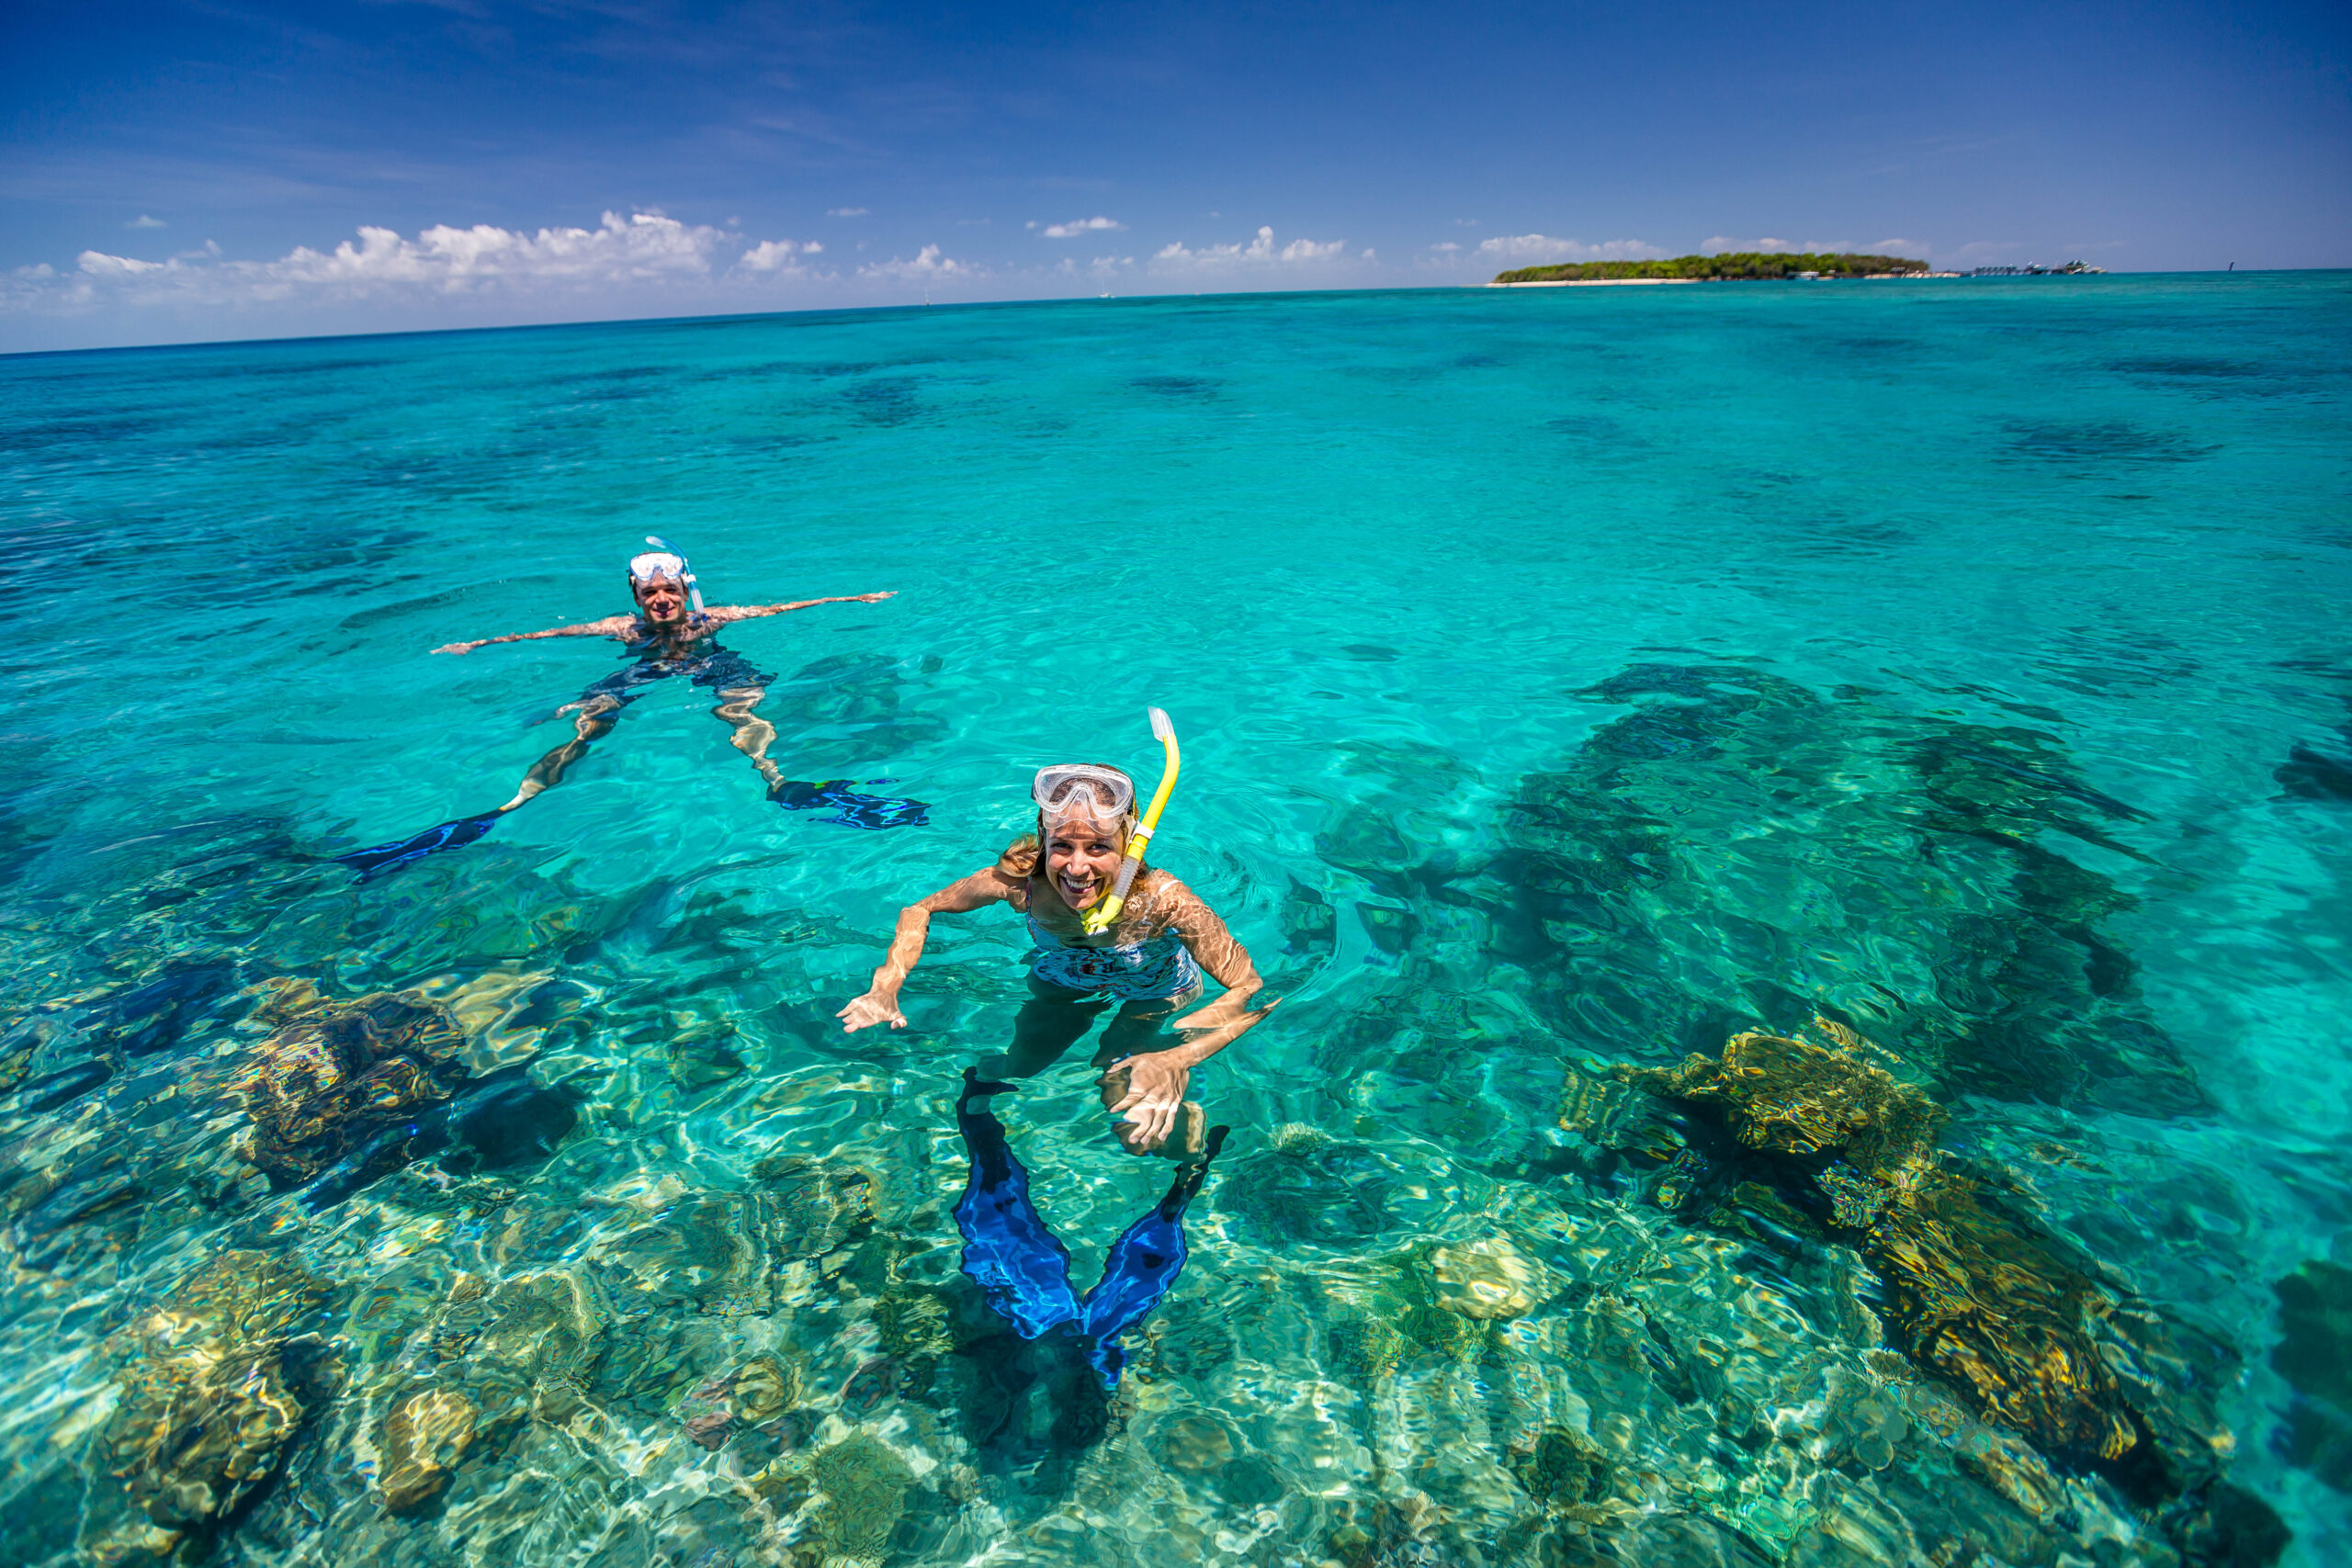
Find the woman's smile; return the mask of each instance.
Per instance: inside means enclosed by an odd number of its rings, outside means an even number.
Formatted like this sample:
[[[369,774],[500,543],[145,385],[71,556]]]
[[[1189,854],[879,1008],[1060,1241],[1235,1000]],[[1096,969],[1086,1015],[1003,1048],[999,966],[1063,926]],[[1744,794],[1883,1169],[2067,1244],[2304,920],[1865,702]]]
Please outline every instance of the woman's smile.
[[[1046,844],[1046,869],[1056,892],[1070,909],[1083,911],[1104,896],[1125,850],[1117,832],[1080,822],[1056,827]]]

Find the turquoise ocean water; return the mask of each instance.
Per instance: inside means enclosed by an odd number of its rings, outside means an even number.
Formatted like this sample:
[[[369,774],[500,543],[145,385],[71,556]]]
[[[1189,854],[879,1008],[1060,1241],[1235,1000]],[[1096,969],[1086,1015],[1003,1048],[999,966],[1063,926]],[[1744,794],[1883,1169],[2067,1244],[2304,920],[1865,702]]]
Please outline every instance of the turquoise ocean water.
[[[8,787],[1,836],[0,1561],[650,1564],[2323,1563],[2352,1558],[2352,274],[1121,299],[234,345],[0,359]],[[957,1270],[957,1074],[1006,1038],[1023,985],[1012,915],[942,919],[897,1032],[838,1033],[905,900],[987,862],[1024,822],[1030,771],[1076,758],[1155,772],[1146,705],[1174,716],[1187,765],[1154,856],[1221,909],[1285,1005],[1193,1080],[1231,1138],[1187,1221],[1193,1258],[1106,1400],[1063,1341],[1017,1342]],[[763,708],[793,776],[877,778],[933,804],[928,828],[865,834],[778,810],[684,682],[657,686],[563,783],[478,842],[361,886],[326,857],[501,803],[616,648],[559,639],[433,658],[435,645],[614,614],[625,559],[651,531],[685,546],[714,604],[897,591],[729,629],[724,642],[777,677]],[[1943,1114],[1905,1175],[1742,1142],[1724,1102],[1628,1081],[1752,1031],[1808,1037]],[[1081,1287],[1170,1171],[1118,1153],[1075,1058],[1001,1109]],[[1952,1247],[1921,1266],[1870,1215],[1909,1191]]]

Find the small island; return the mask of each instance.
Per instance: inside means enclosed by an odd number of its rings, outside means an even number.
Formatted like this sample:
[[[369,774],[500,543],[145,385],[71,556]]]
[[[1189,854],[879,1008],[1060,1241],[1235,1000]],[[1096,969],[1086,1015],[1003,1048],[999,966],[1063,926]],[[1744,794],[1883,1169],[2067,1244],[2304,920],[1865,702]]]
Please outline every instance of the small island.
[[[1491,282],[1496,287],[1589,283],[1650,283],[1928,276],[1931,270],[1926,261],[1878,254],[1797,253],[1729,253],[1716,255],[1696,254],[1654,261],[1601,261],[1534,266],[1501,272]]]

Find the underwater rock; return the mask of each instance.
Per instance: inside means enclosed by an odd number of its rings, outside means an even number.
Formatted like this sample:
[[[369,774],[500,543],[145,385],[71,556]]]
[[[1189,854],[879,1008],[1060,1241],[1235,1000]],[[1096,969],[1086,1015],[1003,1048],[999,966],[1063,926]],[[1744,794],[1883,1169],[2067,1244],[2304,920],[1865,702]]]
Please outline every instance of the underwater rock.
[[[1984,1178],[1961,1172],[1931,1142],[1943,1113],[1924,1093],[1861,1058],[1871,1043],[1819,1019],[1814,1029],[1832,1043],[1748,1032],[1729,1042],[1719,1063],[1695,1057],[1672,1071],[1620,1068],[1624,1078],[1719,1117],[1738,1145],[1758,1152],[1767,1181],[1733,1187],[1730,1200],[1765,1204],[1779,1224],[1850,1241],[1883,1285],[1887,1332],[1913,1360],[1969,1398],[1976,1409],[2055,1454],[2103,1466],[2146,1504],[2207,1486],[2230,1442],[2211,1402],[2191,1391],[2227,1384],[2233,1358],[2225,1348],[2127,1305],[2086,1260],[2030,1224]]]
[[[2272,1367],[2300,1393],[2335,1404],[2338,1410],[2352,1416],[2352,1270],[2324,1260],[2312,1260],[2275,1283],[2273,1289],[2278,1300],[2281,1337],[2270,1355]]]
[[[1549,1293],[1544,1267],[1521,1255],[1505,1236],[1498,1235],[1462,1246],[1437,1247],[1429,1255],[1436,1303],[1445,1310],[1477,1321],[1521,1317]]]
[[[559,1420],[569,1415],[595,1377],[605,1355],[609,1311],[586,1280],[568,1270],[553,1269],[515,1275],[501,1281],[488,1297],[486,1322],[473,1346],[476,1358],[535,1386],[537,1409],[545,1419]]]
[[[1609,1468],[1605,1455],[1590,1439],[1566,1427],[1546,1426],[1528,1445],[1511,1449],[1510,1470],[1531,1498],[1549,1507],[1566,1507],[1599,1500],[1608,1489]]]
[[[669,1077],[682,1089],[693,1092],[739,1076],[748,1070],[744,1062],[728,1044],[737,1032],[731,1023],[697,1022],[681,1016],[667,1046]]]
[[[865,1234],[872,1224],[871,1181],[863,1172],[792,1159],[755,1165],[753,1174],[766,1184],[751,1191],[700,1190],[679,1193],[643,1224],[600,1243],[593,1255],[605,1267],[615,1297],[639,1304],[686,1305],[702,1312],[772,1312],[814,1282],[808,1261],[832,1254]]]
[[[2054,1245],[1991,1203],[1976,1184],[1940,1171],[1921,1171],[1880,1214],[1860,1243],[1863,1255],[1887,1288],[1890,1329],[1914,1359],[1974,1396],[1981,1410],[2052,1450],[2119,1461],[2143,1442],[2143,1430],[2093,1337],[2094,1323],[2114,1310],[2115,1297],[2068,1262]]]
[[[272,1032],[253,1047],[235,1084],[250,1122],[244,1157],[284,1187],[328,1176],[312,1205],[323,1208],[406,1163],[418,1116],[446,1103],[477,1075],[505,1070],[535,1053],[545,1028],[514,1022],[529,995],[548,978],[545,974],[493,971],[462,982],[447,975],[402,991],[334,1001],[306,978],[282,977],[266,981],[249,1021]],[[459,1131],[492,1168],[544,1155],[577,1118],[552,1092],[517,1087],[497,1089],[462,1115]]]
[[[1870,1043],[1827,1020],[1813,1024],[1832,1044],[1747,1032],[1726,1043],[1720,1062],[1695,1055],[1672,1071],[1620,1068],[1621,1076],[1662,1096],[1714,1111],[1742,1146],[1777,1156],[1837,1157],[1845,1164],[1791,1173],[1830,1199],[1830,1224],[1849,1232],[1887,1291],[1889,1330],[1913,1359],[1973,1396],[1980,1409],[2054,1450],[2118,1460],[2141,1442],[2141,1431],[2090,1332],[2090,1323],[2114,1310],[2116,1299],[2039,1234],[1990,1201],[1979,1184],[1939,1168],[1933,1139],[1945,1116],[1927,1094],[1861,1058]],[[1782,1218],[1803,1223],[1797,1210],[1781,1209]]]
[[[382,1460],[379,1491],[383,1506],[392,1514],[414,1512],[438,1495],[473,1439],[480,1411],[464,1394],[448,1389],[430,1389],[407,1396],[385,1417],[380,1446]]]
[[[733,1377],[729,1394],[731,1406],[746,1422],[766,1422],[800,1400],[800,1381],[797,1368],[787,1370],[771,1357],[762,1357],[746,1363]]]
[[[910,1466],[892,1449],[863,1430],[817,1452],[809,1461],[806,1472],[824,1496],[816,1520],[830,1562],[840,1558],[877,1562],[904,1512],[906,1496],[915,1479]]]
[[[2273,776],[2290,797],[2321,801],[2352,802],[2352,751],[2340,757],[2301,743],[2291,747],[2288,761],[2276,768]],[[2352,748],[2352,733],[2346,734],[2345,744]]]
[[[224,1517],[277,1471],[283,1450],[307,1416],[283,1358],[291,1331],[311,1316],[328,1294],[328,1284],[290,1263],[254,1251],[230,1250],[180,1285],[163,1304],[133,1321],[119,1336],[130,1349],[119,1385],[119,1400],[97,1439],[96,1453],[105,1471],[121,1483],[120,1500],[160,1529],[161,1535],[107,1519],[105,1506],[96,1509],[88,1528],[103,1536],[137,1540],[156,1552]]]
[[[1240,1443],[1228,1427],[1208,1416],[1193,1413],[1161,1424],[1152,1432],[1151,1450],[1162,1466],[1186,1473],[1216,1472],[1232,1461],[1240,1450]]]
[[[295,1185],[314,1178],[371,1135],[450,1096],[465,1072],[452,1060],[465,1041],[454,1020],[439,1009],[389,993],[374,993],[344,1004],[331,1001],[306,979],[266,981],[265,998],[254,1014],[254,1021],[276,1025],[270,1036],[250,1048],[247,1067],[235,1085],[251,1122],[244,1157],[283,1185]]]
[[[1886,1181],[1930,1152],[1945,1113],[1923,1092],[1859,1056],[1867,1043],[1841,1025],[1816,1018],[1813,1027],[1838,1044],[1835,1049],[1802,1040],[1752,1032],[1736,1035],[1723,1046],[1720,1061],[1695,1055],[1673,1070],[1623,1069],[1621,1076],[1665,1098],[1709,1103],[1720,1107],[1738,1141],[1748,1147],[1787,1154],[1838,1154],[1866,1174]]]
[[[1293,1137],[1279,1146],[1261,1150],[1237,1161],[1214,1190],[1216,1211],[1234,1216],[1250,1238],[1279,1246],[1303,1241],[1329,1247],[1358,1246],[1393,1228],[1386,1200],[1400,1179],[1395,1168],[1381,1155],[1365,1145],[1315,1137]]]
[[[682,1425],[688,1438],[706,1450],[716,1451],[725,1446],[732,1433],[734,1416],[727,1411],[707,1413],[687,1418]]]

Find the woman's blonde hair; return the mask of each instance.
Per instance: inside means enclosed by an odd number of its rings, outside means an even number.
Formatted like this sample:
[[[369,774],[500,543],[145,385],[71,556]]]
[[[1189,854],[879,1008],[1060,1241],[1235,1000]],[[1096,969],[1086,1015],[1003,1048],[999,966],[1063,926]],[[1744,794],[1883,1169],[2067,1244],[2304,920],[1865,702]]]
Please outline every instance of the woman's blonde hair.
[[[1035,875],[1042,862],[1046,822],[1041,809],[1034,829],[1017,838],[1001,853],[997,867],[1001,874],[1023,880]],[[1123,848],[1131,839],[1139,819],[1134,799],[1133,779],[1122,770],[1106,763],[1090,763],[1127,781],[1131,803],[1119,819],[1120,839]]]

